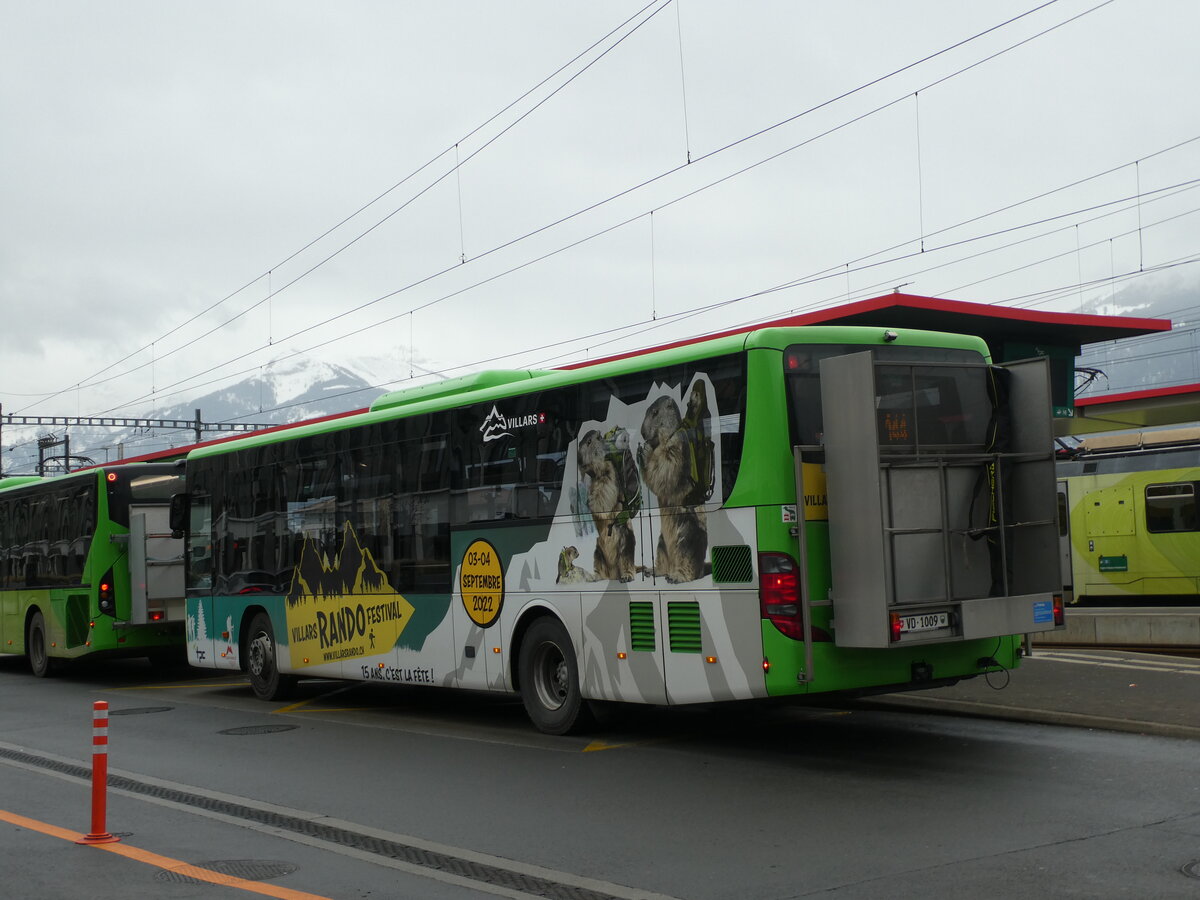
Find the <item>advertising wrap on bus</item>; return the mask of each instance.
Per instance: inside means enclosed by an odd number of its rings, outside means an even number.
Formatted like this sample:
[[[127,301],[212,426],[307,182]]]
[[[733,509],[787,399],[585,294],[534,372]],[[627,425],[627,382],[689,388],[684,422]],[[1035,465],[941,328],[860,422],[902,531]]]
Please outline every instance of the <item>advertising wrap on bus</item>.
[[[979,659],[1016,666],[1019,640],[1001,628],[1034,626],[1033,605],[1049,593],[997,598],[954,594],[956,573],[948,564],[946,598],[897,611],[886,596],[855,612],[856,597],[837,600],[831,560],[829,474],[844,474],[842,459],[825,459],[821,404],[823,362],[867,350],[887,404],[866,440],[886,455],[885,468],[923,466],[934,452],[975,473],[1002,464],[1018,486],[1017,504],[1040,483],[1041,468],[980,445],[996,409],[983,388],[989,373],[979,339],[911,331],[885,339],[876,328],[767,329],[570,371],[488,373],[389,395],[360,416],[192,451],[187,462],[188,655],[193,665],[245,670],[258,697],[281,700],[299,675],[518,692],[537,727],[556,734],[585,726],[589,700],[676,704],[947,683],[981,673]],[[967,491],[965,475],[946,487],[954,520],[978,518],[974,496],[997,479]],[[976,526],[1002,545],[1015,525],[1002,520]],[[865,394],[848,399],[872,409],[879,405]],[[977,443],[964,460],[960,434]],[[837,620],[849,622],[839,646]],[[1002,576],[997,591],[1013,594]]]

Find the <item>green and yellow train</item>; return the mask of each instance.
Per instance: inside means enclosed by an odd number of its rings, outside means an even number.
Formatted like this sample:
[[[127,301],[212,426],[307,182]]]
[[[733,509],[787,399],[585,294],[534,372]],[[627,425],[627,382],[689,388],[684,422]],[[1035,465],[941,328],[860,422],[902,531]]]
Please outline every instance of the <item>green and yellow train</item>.
[[[1063,567],[1078,606],[1194,606],[1200,604],[1200,517],[1196,498],[1200,491],[1200,428],[1188,428],[1098,437],[1085,440],[1071,456],[1057,463]]]

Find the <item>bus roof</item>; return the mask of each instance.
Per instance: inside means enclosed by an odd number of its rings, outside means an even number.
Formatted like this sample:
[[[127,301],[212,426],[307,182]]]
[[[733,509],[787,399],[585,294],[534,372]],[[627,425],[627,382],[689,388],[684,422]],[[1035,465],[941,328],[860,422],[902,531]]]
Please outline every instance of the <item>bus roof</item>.
[[[988,359],[987,344],[979,337],[909,329],[888,329],[872,326],[803,326],[799,327],[769,327],[619,358],[582,368],[543,370],[492,370],[385,394],[366,412],[297,426],[284,431],[254,433],[221,443],[195,447],[186,458],[201,459],[241,449],[292,440],[353,427],[520,395],[531,390],[546,390],[755,349],[773,349],[781,351],[791,344],[861,344],[864,348],[886,344],[972,349]]]

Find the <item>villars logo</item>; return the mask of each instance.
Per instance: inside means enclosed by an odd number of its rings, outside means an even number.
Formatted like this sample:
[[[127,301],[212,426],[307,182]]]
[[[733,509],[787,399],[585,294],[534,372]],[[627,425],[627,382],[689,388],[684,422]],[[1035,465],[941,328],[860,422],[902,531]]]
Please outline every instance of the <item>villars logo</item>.
[[[545,422],[545,413],[538,413],[512,418],[504,416],[494,404],[491,412],[484,420],[480,428],[484,443],[489,442],[502,438],[511,436],[514,430],[529,427],[534,427]]]

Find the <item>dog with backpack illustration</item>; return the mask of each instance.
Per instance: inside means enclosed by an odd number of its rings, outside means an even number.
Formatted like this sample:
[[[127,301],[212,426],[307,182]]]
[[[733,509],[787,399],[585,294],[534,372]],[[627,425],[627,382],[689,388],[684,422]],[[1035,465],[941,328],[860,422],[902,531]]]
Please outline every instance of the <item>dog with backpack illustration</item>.
[[[627,432],[624,428],[616,427],[602,435],[598,430],[589,430],[579,441],[577,451],[578,471],[586,480],[587,505],[597,530],[593,577],[585,580],[606,580],[631,581],[637,570],[635,558],[636,540],[629,521],[638,513],[641,503],[641,488]],[[576,577],[572,570],[573,562],[567,570],[569,577]]]
[[[673,583],[693,582],[711,571],[706,562],[708,544],[706,517],[703,505],[712,495],[715,482],[714,443],[710,437],[711,417],[708,407],[706,385],[697,379],[689,392],[686,413],[681,414],[678,403],[670,396],[660,397],[649,406],[641,426],[642,443],[636,453],[643,482],[657,498],[661,514],[660,532],[653,570],[642,570]]]

